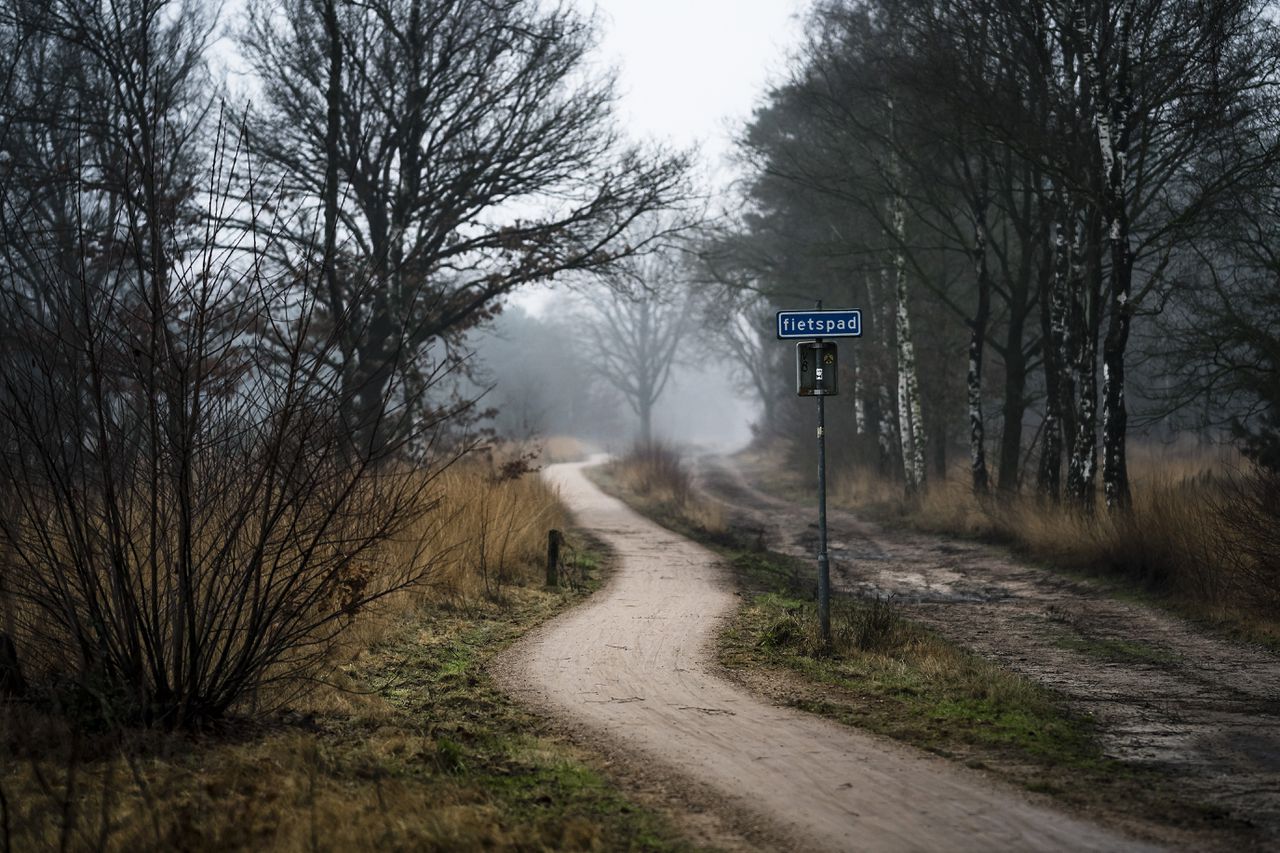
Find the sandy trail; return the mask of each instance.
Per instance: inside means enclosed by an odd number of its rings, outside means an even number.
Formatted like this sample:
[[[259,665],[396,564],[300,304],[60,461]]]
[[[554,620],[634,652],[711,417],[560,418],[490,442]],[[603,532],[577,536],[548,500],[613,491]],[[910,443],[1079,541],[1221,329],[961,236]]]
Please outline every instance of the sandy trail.
[[[811,716],[772,706],[716,675],[713,659],[714,636],[738,603],[711,552],[648,521],[595,487],[582,473],[583,464],[553,465],[546,471],[581,524],[603,538],[621,556],[618,571],[604,591],[511,649],[500,668],[507,687],[570,722],[721,793],[730,809],[762,815],[795,850],[1142,850],[1134,841],[1048,809],[976,773]]]

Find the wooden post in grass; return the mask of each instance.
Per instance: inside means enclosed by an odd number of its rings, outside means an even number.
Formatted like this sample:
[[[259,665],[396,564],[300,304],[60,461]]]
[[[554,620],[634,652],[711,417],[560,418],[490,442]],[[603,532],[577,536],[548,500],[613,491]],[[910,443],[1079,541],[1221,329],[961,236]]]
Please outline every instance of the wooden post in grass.
[[[546,571],[546,585],[551,586],[558,586],[558,569],[560,558],[560,549],[563,539],[563,535],[559,530],[551,529],[548,535],[547,564]]]

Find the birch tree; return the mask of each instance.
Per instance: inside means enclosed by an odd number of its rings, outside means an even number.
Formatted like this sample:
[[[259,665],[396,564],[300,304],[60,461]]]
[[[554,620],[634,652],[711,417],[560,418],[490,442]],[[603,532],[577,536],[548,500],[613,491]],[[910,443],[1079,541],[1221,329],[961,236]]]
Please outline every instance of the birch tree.
[[[912,338],[905,248],[908,244],[906,230],[906,204],[896,148],[897,139],[894,127],[894,103],[890,97],[886,103],[889,132],[888,190],[892,233],[895,312],[895,331],[897,344],[898,420],[905,477],[909,492],[916,493],[923,487],[926,475],[925,458],[925,439],[914,343]]]

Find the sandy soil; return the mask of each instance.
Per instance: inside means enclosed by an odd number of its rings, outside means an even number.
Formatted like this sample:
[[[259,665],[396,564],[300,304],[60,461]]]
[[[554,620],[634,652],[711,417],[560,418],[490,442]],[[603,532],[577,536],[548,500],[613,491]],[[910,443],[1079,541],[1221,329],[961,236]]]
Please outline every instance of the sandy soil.
[[[886,528],[837,511],[829,513],[833,587],[865,594],[892,594],[910,615],[979,653],[1061,692],[1077,710],[1094,716],[1108,753],[1125,761],[1156,763],[1182,781],[1189,795],[1248,825],[1259,849],[1280,849],[1280,657],[1266,650],[1220,640],[1171,615],[1141,604],[1108,598],[1093,585],[1021,563],[999,548]],[[726,507],[733,523],[753,528],[772,550],[810,557],[816,552],[816,508],[789,503],[756,487],[769,474],[750,460],[711,456],[697,460],[697,486]]]
[[[499,679],[521,698],[688,779],[693,786],[719,792],[726,814],[755,814],[770,825],[767,834],[795,850],[1017,850],[1138,850],[1140,844],[1053,810],[1020,792],[998,786],[982,775],[821,719],[773,706],[718,676],[713,661],[715,635],[739,603],[712,553],[648,521],[600,491],[583,476],[581,464],[553,465],[546,471],[581,524],[618,551],[620,566],[608,585],[588,603],[560,617],[513,648],[498,666]]]

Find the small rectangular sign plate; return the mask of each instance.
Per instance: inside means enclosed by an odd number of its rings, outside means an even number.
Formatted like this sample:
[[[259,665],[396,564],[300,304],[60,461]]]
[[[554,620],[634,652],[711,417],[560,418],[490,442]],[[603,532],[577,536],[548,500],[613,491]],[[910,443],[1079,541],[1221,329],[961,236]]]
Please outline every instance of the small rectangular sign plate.
[[[778,311],[776,315],[776,333],[778,339],[809,339],[843,337],[857,337],[862,335],[860,309],[840,310]]]

